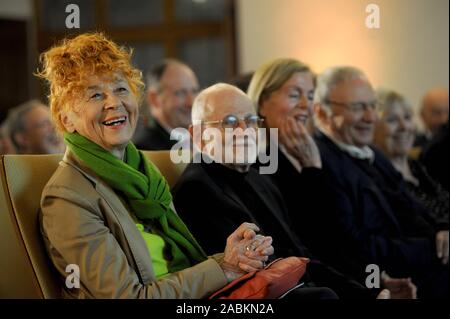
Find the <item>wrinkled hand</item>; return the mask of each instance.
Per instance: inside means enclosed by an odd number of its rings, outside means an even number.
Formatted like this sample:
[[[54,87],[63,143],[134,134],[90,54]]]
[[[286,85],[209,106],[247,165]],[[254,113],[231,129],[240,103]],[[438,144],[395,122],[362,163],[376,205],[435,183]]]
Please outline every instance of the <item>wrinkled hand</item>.
[[[412,283],[411,278],[391,278],[387,273],[383,272],[381,276],[381,281],[382,287],[389,290],[391,299],[417,299],[417,287]]]
[[[248,257],[248,263],[243,262],[239,265],[241,269],[247,272],[257,270],[264,268],[267,261],[269,257],[274,253],[274,249],[272,245],[272,237],[268,236],[257,235],[253,237],[244,237],[243,242],[241,243],[245,244],[244,249],[244,254],[247,259]]]
[[[311,136],[308,132],[303,123],[296,120],[291,116],[287,116],[284,121],[280,125],[280,141],[290,154],[298,160],[303,167],[314,167],[321,168],[322,164],[319,149]]]
[[[268,258],[274,251],[272,245],[272,238],[255,234],[260,230],[255,224],[248,223],[244,223],[228,237],[225,249],[223,261],[220,265],[224,271],[229,281],[238,278],[247,272],[255,271],[263,268]]]
[[[441,260],[444,265],[448,264],[449,258],[449,231],[439,231],[436,235],[436,243],[437,257]]]

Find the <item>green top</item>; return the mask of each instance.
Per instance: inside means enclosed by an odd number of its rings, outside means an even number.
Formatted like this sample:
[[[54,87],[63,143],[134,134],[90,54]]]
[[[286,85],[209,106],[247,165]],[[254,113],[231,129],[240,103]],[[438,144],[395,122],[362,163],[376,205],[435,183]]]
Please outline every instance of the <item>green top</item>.
[[[162,237],[151,233],[146,231],[142,224],[137,223],[136,225],[144,240],[151,256],[152,263],[153,269],[157,278],[163,277],[169,273],[168,263],[164,256],[164,251],[165,243]]]

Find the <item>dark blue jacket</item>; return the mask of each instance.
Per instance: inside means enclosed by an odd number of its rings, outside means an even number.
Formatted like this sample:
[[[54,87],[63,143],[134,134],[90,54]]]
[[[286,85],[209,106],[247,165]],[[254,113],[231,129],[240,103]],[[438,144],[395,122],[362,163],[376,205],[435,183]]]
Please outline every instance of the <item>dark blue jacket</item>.
[[[322,133],[317,133],[316,140],[321,154],[324,172],[327,179],[324,190],[329,201],[328,210],[320,212],[323,224],[314,226],[320,227],[328,233],[331,238],[329,248],[319,254],[324,260],[330,262],[341,271],[360,278],[365,275],[365,269],[368,264],[377,264],[392,276],[401,277],[407,277],[418,272],[422,273],[428,269],[431,264],[437,261],[435,250],[435,232],[423,217],[425,208],[407,193],[402,177],[382,154],[374,148],[375,160],[372,167],[379,173],[379,177],[389,188],[390,192],[380,186],[358,161],[339,149],[331,140]]]

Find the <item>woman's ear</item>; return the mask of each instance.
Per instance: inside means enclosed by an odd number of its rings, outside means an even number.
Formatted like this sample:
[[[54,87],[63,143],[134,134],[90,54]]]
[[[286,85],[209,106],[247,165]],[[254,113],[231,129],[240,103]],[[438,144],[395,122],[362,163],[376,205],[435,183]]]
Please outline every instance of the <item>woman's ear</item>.
[[[265,101],[261,101],[259,104],[258,111],[258,115],[264,118],[266,117],[266,106],[267,102]]]
[[[76,129],[75,128],[75,124],[73,120],[73,116],[67,112],[64,112],[60,113],[60,118],[67,132],[72,133],[74,133]]]

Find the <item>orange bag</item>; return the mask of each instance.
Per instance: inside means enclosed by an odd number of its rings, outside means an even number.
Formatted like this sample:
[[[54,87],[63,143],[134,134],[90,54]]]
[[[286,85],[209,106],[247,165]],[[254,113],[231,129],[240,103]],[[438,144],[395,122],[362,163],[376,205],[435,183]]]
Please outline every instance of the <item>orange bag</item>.
[[[296,287],[306,271],[306,267],[310,260],[308,258],[296,257],[289,257],[275,260],[268,265],[262,270],[249,273],[233,281],[209,297],[209,299],[276,299],[282,296],[291,289]]]

